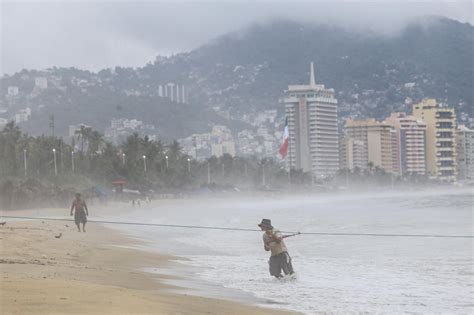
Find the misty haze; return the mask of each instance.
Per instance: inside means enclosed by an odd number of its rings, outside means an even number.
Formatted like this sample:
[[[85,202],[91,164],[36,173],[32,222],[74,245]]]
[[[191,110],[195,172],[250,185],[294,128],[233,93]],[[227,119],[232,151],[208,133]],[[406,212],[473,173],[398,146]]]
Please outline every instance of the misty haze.
[[[141,1],[28,1],[9,0],[1,2],[0,123],[0,301],[2,314],[428,314],[474,314],[473,230],[474,160],[473,79],[474,32],[471,1],[342,1]]]

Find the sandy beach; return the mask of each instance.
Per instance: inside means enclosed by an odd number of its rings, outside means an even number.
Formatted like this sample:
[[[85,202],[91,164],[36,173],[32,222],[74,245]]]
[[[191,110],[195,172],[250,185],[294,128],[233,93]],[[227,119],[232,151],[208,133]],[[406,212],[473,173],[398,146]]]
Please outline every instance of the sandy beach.
[[[228,301],[193,296],[183,293],[170,292],[171,286],[160,283],[160,279],[165,279],[170,276],[150,274],[139,270],[152,266],[162,268],[169,266],[171,257],[129,248],[136,242],[115,231],[96,224],[87,224],[86,233],[78,233],[73,221],[69,222],[55,221],[14,221],[3,219],[7,223],[0,227],[0,271],[1,275],[0,298],[0,313],[5,314],[189,314],[287,314],[276,310],[261,308]],[[1,212],[4,215],[39,215],[43,216],[67,214],[67,209],[34,210]],[[113,211],[118,207],[94,208],[95,213]]]

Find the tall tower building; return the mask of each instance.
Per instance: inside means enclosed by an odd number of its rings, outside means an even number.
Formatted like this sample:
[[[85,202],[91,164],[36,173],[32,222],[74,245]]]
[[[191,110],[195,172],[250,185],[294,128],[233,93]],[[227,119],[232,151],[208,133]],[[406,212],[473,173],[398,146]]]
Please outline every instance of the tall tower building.
[[[400,175],[411,174],[426,175],[426,123],[420,119],[410,116],[405,113],[392,113],[389,117],[385,119],[385,122],[393,126],[396,132],[396,144],[397,148],[396,153],[396,158]]]
[[[326,88],[321,84],[316,84],[313,63],[311,63],[310,70],[310,80],[309,85],[289,85],[284,99],[285,109],[285,113],[288,120],[289,140],[289,152],[287,156],[289,167],[309,172],[316,176],[321,177],[331,176],[336,174],[339,168],[338,136],[337,115],[337,100],[333,89]]]
[[[344,150],[346,152],[345,163],[342,167],[350,169],[357,167],[361,169],[367,169],[370,163],[375,167],[379,167],[390,173],[399,174],[399,169],[397,159],[397,145],[395,128],[390,124],[383,122],[379,122],[374,119],[358,120],[349,119],[346,120],[345,129],[345,134],[344,143],[346,146]]]
[[[459,126],[456,136],[457,150],[457,155],[458,173],[460,179],[474,179],[474,130],[468,128],[464,126]]]
[[[444,181],[452,182],[456,180],[457,171],[456,162],[456,147],[455,143],[456,127],[456,118],[454,109],[439,106],[435,99],[425,99],[418,104],[413,105],[413,116],[426,122],[426,144],[427,166],[428,175]]]

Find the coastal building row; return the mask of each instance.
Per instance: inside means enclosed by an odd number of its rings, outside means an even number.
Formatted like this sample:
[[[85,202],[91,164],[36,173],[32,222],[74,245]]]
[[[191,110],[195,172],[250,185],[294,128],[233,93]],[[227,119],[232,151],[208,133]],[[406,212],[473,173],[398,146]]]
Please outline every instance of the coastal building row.
[[[382,168],[387,172],[399,175],[427,175],[431,178],[452,182],[456,180],[458,176],[464,178],[472,178],[473,146],[472,131],[463,126],[456,130],[456,118],[454,109],[442,106],[433,99],[425,99],[421,102],[413,105],[412,116],[405,113],[393,113],[381,122],[371,119],[360,120],[346,119],[343,139],[341,143],[341,167],[352,170],[356,168],[364,170],[372,166]]]
[[[402,112],[392,113],[381,122],[372,118],[363,120],[347,119],[345,123],[342,138],[339,134],[337,114],[337,101],[334,90],[320,84],[316,84],[313,63],[310,64],[310,81],[308,85],[289,85],[281,102],[284,103],[288,132],[288,151],[285,157],[287,168],[296,169],[311,172],[313,176],[322,178],[335,175],[340,169],[361,170],[380,168],[389,173],[397,175],[423,175],[452,183],[458,178],[473,179],[474,146],[473,132],[465,127],[456,128],[456,117],[454,109],[439,104],[433,99],[425,99],[413,105],[411,115]]]

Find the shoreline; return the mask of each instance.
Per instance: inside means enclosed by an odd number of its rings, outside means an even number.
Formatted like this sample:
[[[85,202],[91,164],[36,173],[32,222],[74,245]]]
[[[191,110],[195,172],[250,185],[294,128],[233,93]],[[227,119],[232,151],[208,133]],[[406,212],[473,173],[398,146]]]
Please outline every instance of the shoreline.
[[[135,248],[141,243],[114,229],[94,224],[86,225],[86,233],[77,232],[74,222],[17,220],[0,227],[0,245],[2,256],[0,263],[2,313],[15,314],[62,314],[66,313],[109,314],[123,313],[144,314],[293,314],[296,313],[254,306],[250,303],[233,302],[226,299],[203,297],[189,294],[189,289],[168,284],[172,280],[187,280],[186,277],[147,272],[146,268],[168,269],[172,270],[177,257],[148,252]],[[67,209],[9,210],[8,214],[24,215],[40,213],[44,216],[62,215],[67,214]],[[111,212],[120,213],[122,209],[117,209],[117,205],[95,208],[92,210],[101,216]]]

